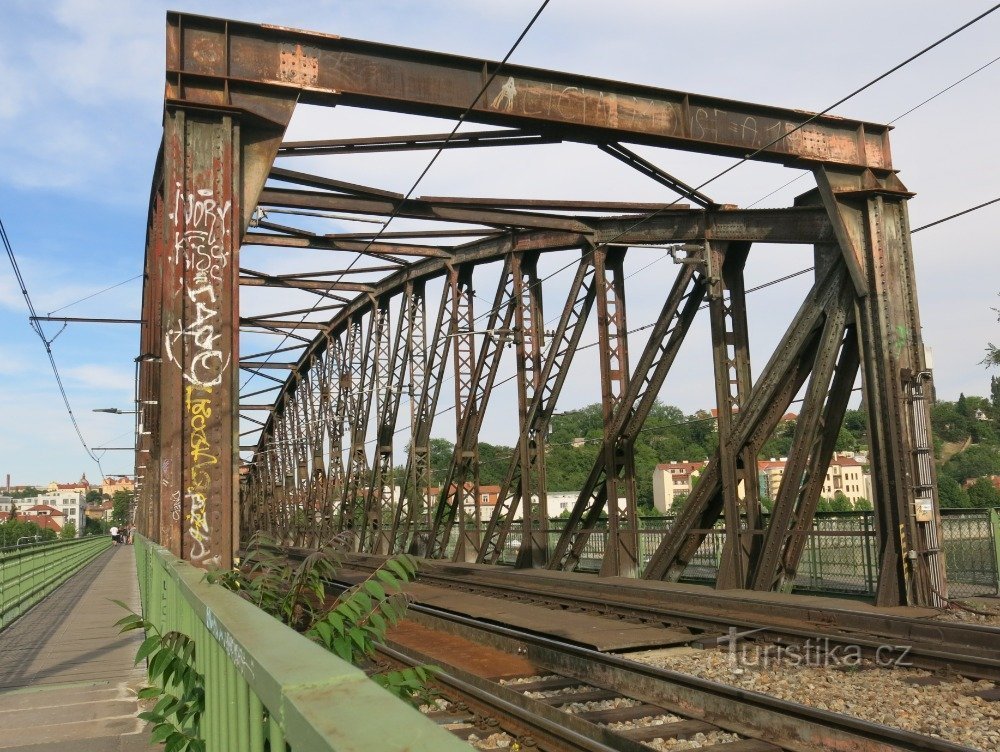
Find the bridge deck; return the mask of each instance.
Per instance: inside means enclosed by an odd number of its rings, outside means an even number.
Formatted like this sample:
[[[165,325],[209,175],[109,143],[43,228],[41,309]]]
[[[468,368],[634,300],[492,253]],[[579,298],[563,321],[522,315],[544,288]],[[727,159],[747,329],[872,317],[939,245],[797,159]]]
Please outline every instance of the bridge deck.
[[[133,547],[118,546],[103,553],[8,628],[0,636],[0,749],[28,752],[57,752],[86,749],[90,752],[136,752],[150,748],[143,722],[137,718],[136,690],[145,684],[144,667],[132,665],[142,634],[139,630],[119,635],[113,624],[126,613],[109,599],[120,599],[139,612],[139,596]]]

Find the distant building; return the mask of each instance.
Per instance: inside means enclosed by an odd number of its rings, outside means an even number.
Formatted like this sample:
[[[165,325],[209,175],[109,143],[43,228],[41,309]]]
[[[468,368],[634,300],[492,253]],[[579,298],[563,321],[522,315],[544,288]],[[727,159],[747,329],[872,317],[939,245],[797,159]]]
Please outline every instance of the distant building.
[[[871,499],[871,482],[870,475],[864,472],[864,463],[851,452],[834,453],[825,477],[821,497],[832,498],[839,492],[846,496],[853,506],[861,499]],[[787,456],[758,462],[759,471],[766,476],[766,492],[769,499],[776,499],[787,463]]]
[[[479,485],[479,496],[480,518],[485,521],[489,519],[499,499],[501,487],[497,485]],[[474,488],[472,482],[466,482],[464,500],[465,513],[467,517],[475,516],[476,502],[472,494]],[[430,487],[428,491],[428,498],[431,509],[435,508],[441,495],[441,487]],[[453,498],[457,489],[456,485],[452,483],[448,497]]]
[[[72,483],[64,483],[50,482],[46,488],[46,492],[73,491],[77,491],[85,495],[89,492],[91,485],[87,479],[85,473],[83,473],[80,480]]]
[[[1000,475],[992,475],[983,477],[990,481],[994,488],[1000,491]],[[961,484],[966,490],[976,484],[981,478],[968,478]]]
[[[872,495],[870,474],[864,472],[864,456],[860,459],[850,452],[834,453],[825,478],[821,497],[832,498],[839,492],[844,494],[854,506],[862,498],[870,500]],[[697,478],[706,465],[707,461],[690,462],[685,460],[680,462],[663,463],[656,466],[653,477],[653,493],[654,507],[663,514],[669,512],[677,496],[690,494]],[[783,457],[758,461],[758,487],[762,496],[773,500],[777,497],[788,459]],[[737,494],[742,498],[744,494],[742,484]]]
[[[68,521],[65,514],[57,508],[44,504],[36,504],[26,508],[19,506],[15,519],[21,522],[34,523],[43,529],[49,529],[59,533]],[[0,522],[6,522],[10,517],[11,513],[9,509],[0,512]],[[79,528],[76,536],[80,535]]]
[[[682,460],[659,464],[654,468],[653,483],[653,494],[654,508],[662,513],[669,512],[677,496],[690,494],[695,481],[708,461],[694,461]]]
[[[108,475],[104,480],[100,488],[101,494],[112,498],[117,491],[134,492],[134,483],[133,479],[125,476],[113,477]]]

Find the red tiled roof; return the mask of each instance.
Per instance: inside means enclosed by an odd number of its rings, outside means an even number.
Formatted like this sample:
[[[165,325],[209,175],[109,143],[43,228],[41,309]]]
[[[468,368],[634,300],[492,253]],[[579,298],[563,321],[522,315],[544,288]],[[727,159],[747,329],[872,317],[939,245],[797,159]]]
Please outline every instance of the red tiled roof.
[[[65,513],[56,508],[46,504],[40,504],[24,509],[25,513],[33,512],[38,513],[43,513],[50,516],[57,515],[62,516],[66,516]]]

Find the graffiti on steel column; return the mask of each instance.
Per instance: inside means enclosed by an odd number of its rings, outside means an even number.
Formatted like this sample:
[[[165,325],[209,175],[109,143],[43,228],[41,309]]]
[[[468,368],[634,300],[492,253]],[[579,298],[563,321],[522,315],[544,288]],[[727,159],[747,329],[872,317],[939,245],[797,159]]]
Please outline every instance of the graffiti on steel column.
[[[212,387],[187,386],[185,390],[185,417],[190,438],[186,449],[190,458],[190,472],[185,494],[188,527],[187,531],[193,541],[189,557],[196,562],[221,564],[220,556],[212,554],[210,544],[211,532],[207,508],[207,498],[211,488],[211,468],[219,463],[219,458],[213,449],[207,430],[208,422],[212,414],[211,401]]]
[[[217,202],[211,189],[202,189],[186,194],[177,183],[173,212],[168,215],[175,227],[172,249],[174,265],[183,273],[180,285],[194,309],[194,320],[184,326],[177,324],[166,328],[164,345],[167,359],[180,369],[185,381],[199,387],[212,387],[222,383],[223,375],[230,364],[231,354],[219,346],[223,335],[222,318],[216,288],[222,285],[222,272],[228,266],[230,258],[229,241],[230,237],[229,220],[231,201]],[[195,283],[188,288],[183,282],[189,275]]]

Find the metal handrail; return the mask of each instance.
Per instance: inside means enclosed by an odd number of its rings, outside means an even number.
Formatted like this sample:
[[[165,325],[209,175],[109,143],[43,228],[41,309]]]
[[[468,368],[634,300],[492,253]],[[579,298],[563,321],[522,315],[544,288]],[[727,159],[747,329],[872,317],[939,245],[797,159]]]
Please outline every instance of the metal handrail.
[[[354,752],[358,750],[467,752],[467,745],[370,680],[361,670],[342,660],[223,587],[205,582],[205,573],[137,534],[135,546],[144,617],[163,633],[176,630],[192,638],[195,644],[194,668],[205,678],[205,707],[199,727],[208,752],[226,752],[233,749],[264,752],[266,739],[272,749],[317,752]]]

